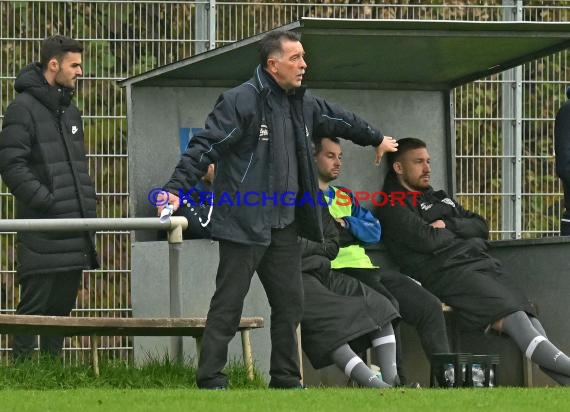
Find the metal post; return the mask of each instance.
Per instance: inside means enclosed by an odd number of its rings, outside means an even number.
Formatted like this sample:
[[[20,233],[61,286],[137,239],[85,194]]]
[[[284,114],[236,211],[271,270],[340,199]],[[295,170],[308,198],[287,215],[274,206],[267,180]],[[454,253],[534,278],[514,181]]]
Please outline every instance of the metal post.
[[[522,230],[522,103],[522,65],[506,71],[502,74],[502,101],[503,117],[502,128],[503,140],[502,181],[502,191],[504,195],[502,201],[502,224],[503,238],[520,238]],[[509,21],[522,21],[522,0],[503,0],[504,20]]]
[[[209,12],[209,38],[208,36],[209,44],[209,50],[212,50],[216,48],[216,42],[217,38],[216,31],[217,28],[216,23],[216,19],[217,15],[216,10],[216,0],[210,0],[208,12]]]
[[[178,318],[182,316],[182,306],[180,292],[180,259],[181,245],[183,241],[181,226],[175,224],[168,233],[169,251],[169,276],[170,298],[170,318]],[[182,336],[172,336],[170,339],[170,354],[177,363],[182,363],[184,359],[183,342]],[[177,217],[171,217],[173,219]]]
[[[204,0],[195,0],[195,15],[194,19],[195,31],[195,37],[196,41],[195,46],[195,54],[201,53],[207,51],[209,47],[208,15],[209,9],[209,2],[204,2]]]
[[[454,102],[454,91],[452,89],[447,93],[443,92],[446,112],[445,117],[447,120],[445,130],[447,165],[446,163],[447,171],[447,191],[455,196],[457,195],[456,174],[457,176],[456,167],[457,163],[455,154],[457,153],[456,130],[454,123],[454,115],[455,111]]]

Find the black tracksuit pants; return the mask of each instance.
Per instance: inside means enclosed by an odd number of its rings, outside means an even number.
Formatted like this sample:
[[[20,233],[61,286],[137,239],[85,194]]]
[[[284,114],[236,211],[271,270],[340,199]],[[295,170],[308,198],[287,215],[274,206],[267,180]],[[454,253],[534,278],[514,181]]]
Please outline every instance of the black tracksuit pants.
[[[216,290],[212,298],[202,341],[202,346],[197,374],[197,385],[202,388],[227,387],[227,377],[221,372],[227,361],[228,344],[237,331],[242,312],[245,297],[249,289],[252,276],[256,270],[265,290],[271,309],[271,339],[272,345],[270,365],[270,387],[298,387],[300,383],[300,375],[296,333],[296,329],[302,318],[303,308],[303,295],[301,271],[301,256],[296,229],[292,225],[286,228],[272,230],[272,237],[270,246],[246,245],[223,240],[219,242],[219,252],[220,258],[216,280]]]
[[[63,273],[40,274],[27,276],[20,280],[20,301],[16,311],[17,315],[36,315],[69,316],[75,304],[82,277],[82,270]],[[15,358],[30,357],[36,345],[36,335],[14,335],[13,346],[13,354]],[[63,336],[47,336],[40,336],[40,350],[45,353],[56,356],[62,352]]]
[[[367,269],[341,268],[341,272],[354,277],[381,293],[385,294],[386,289],[397,302],[402,319],[416,328],[424,351],[428,357],[434,353],[446,353],[450,351],[447,335],[445,321],[440,300],[426,289],[407,276],[396,271],[384,269]]]

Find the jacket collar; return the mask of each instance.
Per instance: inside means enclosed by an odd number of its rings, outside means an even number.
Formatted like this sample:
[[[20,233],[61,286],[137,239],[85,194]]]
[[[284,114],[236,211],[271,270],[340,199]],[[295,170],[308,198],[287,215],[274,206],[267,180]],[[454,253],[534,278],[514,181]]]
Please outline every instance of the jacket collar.
[[[277,95],[281,95],[290,94],[297,98],[301,98],[305,95],[306,87],[302,85],[289,93],[282,89],[271,75],[260,65],[255,68],[253,79],[252,78],[253,84],[251,82],[247,82],[254,87],[260,94],[266,94],[273,93]]]
[[[58,115],[61,114],[61,110],[69,106],[75,91],[61,86],[51,86],[44,77],[43,72],[39,63],[33,63],[23,68],[17,78],[14,87],[18,93],[24,92],[28,92],[38,100],[51,111]]]

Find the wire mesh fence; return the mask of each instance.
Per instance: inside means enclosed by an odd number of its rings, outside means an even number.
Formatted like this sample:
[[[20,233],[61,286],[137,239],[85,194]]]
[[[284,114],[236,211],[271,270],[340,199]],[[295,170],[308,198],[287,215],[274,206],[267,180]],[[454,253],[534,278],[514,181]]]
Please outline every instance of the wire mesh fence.
[[[0,1],[0,121],[7,106],[14,96],[13,83],[20,69],[38,58],[40,40],[56,33],[76,38],[84,43],[84,77],[80,80],[76,103],[83,112],[90,172],[95,181],[98,198],[99,217],[129,217],[128,159],[125,92],[115,82],[131,76],[185,58],[214,46],[218,47],[305,17],[376,19],[495,21],[518,18],[523,21],[568,22],[570,15],[570,1],[528,1],[502,0],[430,0],[426,1],[400,0],[373,1],[325,0],[287,2],[267,1],[112,1],[108,0],[74,1],[39,0],[35,1]],[[516,154],[506,153],[506,130],[517,120],[501,103],[501,97],[514,82],[505,75],[497,75],[457,88],[454,92],[454,120],[456,131],[456,194],[468,208],[478,211],[490,221],[493,237],[534,237],[558,234],[561,209],[561,187],[554,173],[553,144],[553,119],[564,98],[564,90],[570,79],[569,55],[566,51],[528,63],[521,69],[522,97],[520,154],[521,168],[520,188],[507,183],[505,164],[517,160]],[[86,271],[73,316],[131,316],[130,287],[130,234],[126,231],[97,232],[97,243],[102,265],[100,270]],[[15,233],[0,233],[0,313],[13,313],[18,301],[18,288],[16,282]],[[109,358],[131,359],[132,345],[128,338],[110,337],[101,341],[101,346]],[[89,340],[85,338],[66,339],[66,359],[73,362],[88,356]],[[520,194],[520,230],[505,225],[504,205],[512,199]],[[0,182],[0,219],[10,219],[15,217],[14,200],[5,185]],[[0,358],[5,361],[10,347],[9,337],[0,334]]]

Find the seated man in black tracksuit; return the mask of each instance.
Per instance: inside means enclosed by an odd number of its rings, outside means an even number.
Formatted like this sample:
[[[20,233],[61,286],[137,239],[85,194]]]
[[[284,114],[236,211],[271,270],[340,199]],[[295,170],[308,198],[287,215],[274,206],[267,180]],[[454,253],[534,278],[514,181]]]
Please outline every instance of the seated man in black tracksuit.
[[[342,172],[342,151],[339,139],[326,137],[315,141],[315,159],[319,176],[319,186],[326,196],[330,213],[340,223],[340,251],[337,258],[332,263],[333,271],[338,271],[359,280],[376,291],[390,298],[398,307],[403,320],[416,328],[424,351],[428,357],[436,353],[446,353],[450,351],[447,337],[445,321],[440,300],[409,277],[401,273],[373,265],[364,248],[365,245],[379,243],[381,235],[381,225],[371,212],[359,205],[348,189],[335,187],[330,185]],[[398,353],[398,372],[402,383],[406,383],[402,355]]]
[[[319,369],[334,363],[338,367],[351,379],[364,387],[386,388],[399,384],[396,366],[396,342],[392,323],[399,319],[398,311],[387,298],[355,279],[335,271],[331,271],[331,259],[335,258],[339,250],[337,226],[325,206],[323,210],[323,231],[325,238],[325,243],[316,242],[301,238],[304,299],[304,313],[301,325],[303,348],[314,368]],[[373,348],[377,362],[381,371],[380,375],[370,369],[356,353],[360,353],[371,346]]]
[[[384,225],[385,243],[391,255],[404,272],[410,274],[426,288],[457,311],[463,329],[481,330],[488,328],[508,334],[531,361],[540,365],[541,369],[561,385],[570,386],[570,359],[549,341],[529,301],[498,261],[487,254],[488,226],[482,217],[463,208],[443,190],[435,191],[430,185],[430,158],[425,142],[414,138],[399,139],[399,152],[388,156],[389,170],[384,187],[385,193],[404,192],[421,192],[415,196],[408,196],[400,202],[395,200],[378,209],[379,216]]]
[[[564,200],[565,210],[561,220],[560,233],[563,236],[570,236],[570,100],[568,100],[562,105],[557,114],[555,120],[555,148],[556,172],[562,182],[564,193]],[[570,99],[570,88],[567,88],[567,98]]]

